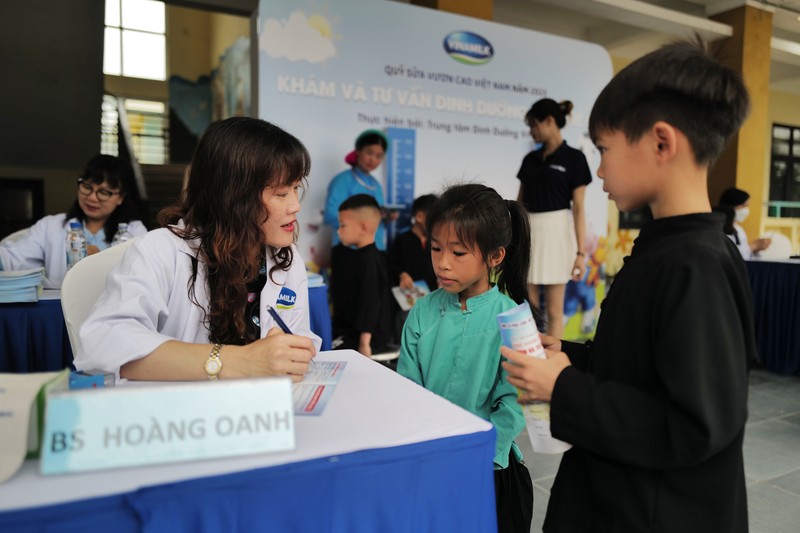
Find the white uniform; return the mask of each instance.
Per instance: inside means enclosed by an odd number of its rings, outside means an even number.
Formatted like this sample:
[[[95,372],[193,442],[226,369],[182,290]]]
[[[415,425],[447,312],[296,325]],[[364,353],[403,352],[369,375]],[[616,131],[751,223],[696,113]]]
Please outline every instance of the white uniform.
[[[65,239],[70,225],[65,222],[66,214],[62,214],[45,216],[34,224],[25,235],[16,241],[3,243],[0,247],[0,263],[2,270],[21,270],[45,266],[44,288],[53,289],[60,288],[67,269],[66,260]],[[137,220],[129,221],[128,229],[132,236],[136,237],[146,234],[147,230],[143,223]],[[78,219],[70,219],[70,223]]]
[[[733,226],[739,241],[737,245],[735,235],[727,235],[736,245],[744,260],[747,260],[752,258],[754,254],[752,253],[746,233],[743,227],[734,221]]]
[[[125,252],[123,259],[108,275],[105,290],[80,329],[80,351],[73,362],[78,370],[98,369],[119,374],[119,368],[126,363],[148,355],[166,341],[175,340],[192,343],[210,343],[203,317],[209,301],[203,263],[198,261],[194,292],[198,305],[189,298],[189,285],[196,242],[182,240],[165,227],[153,231],[135,241]],[[293,263],[288,271],[277,269],[270,275],[261,293],[260,306],[260,324],[262,337],[277,324],[265,309],[271,304],[293,333],[311,338],[318,351],[322,340],[310,331],[307,279],[303,260],[293,245]],[[271,257],[267,257],[267,273],[275,263]]]

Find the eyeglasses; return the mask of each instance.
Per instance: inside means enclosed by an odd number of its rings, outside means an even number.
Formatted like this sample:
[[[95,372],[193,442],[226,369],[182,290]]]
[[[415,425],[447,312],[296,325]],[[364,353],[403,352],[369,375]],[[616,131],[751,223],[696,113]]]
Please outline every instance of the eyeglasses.
[[[85,196],[89,196],[93,193],[95,193],[98,201],[103,202],[108,201],[113,195],[121,195],[121,192],[115,192],[100,188],[96,189],[88,182],[82,178],[79,178],[77,182],[79,192]]]

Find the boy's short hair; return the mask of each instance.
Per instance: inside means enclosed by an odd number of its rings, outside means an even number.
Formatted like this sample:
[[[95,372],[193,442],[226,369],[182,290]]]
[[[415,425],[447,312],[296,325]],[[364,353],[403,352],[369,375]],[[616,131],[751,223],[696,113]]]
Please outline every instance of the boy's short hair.
[[[366,194],[357,194],[347,198],[346,200],[341,203],[338,210],[339,212],[347,210],[356,210],[364,208],[373,208],[379,211],[380,207],[377,201],[373,196]]]
[[[696,42],[678,42],[667,45],[638,59],[619,72],[602,91],[594,104],[589,121],[590,136],[594,141],[599,133],[621,131],[631,143],[637,141],[656,121],[665,121],[680,130],[687,138],[698,163],[712,164],[722,151],[730,137],[738,130],[749,112],[749,98],[741,76],[711,56],[699,36]]]
[[[338,212],[349,211],[354,213],[358,219],[365,222],[369,231],[374,233],[379,227],[381,220],[381,214],[380,207],[375,198],[367,194],[356,194],[343,201],[339,208]]]
[[[427,213],[433,204],[438,200],[438,196],[433,194],[429,194],[427,195],[423,195],[417,198],[413,201],[412,208],[412,215],[415,215],[419,212],[423,212]]]

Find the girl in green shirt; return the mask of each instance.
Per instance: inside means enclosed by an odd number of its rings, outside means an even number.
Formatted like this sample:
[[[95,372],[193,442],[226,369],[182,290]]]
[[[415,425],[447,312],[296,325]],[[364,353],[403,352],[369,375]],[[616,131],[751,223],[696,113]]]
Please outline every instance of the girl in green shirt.
[[[411,310],[403,329],[398,372],[406,377],[493,424],[497,435],[494,463],[499,531],[529,531],[532,516],[533,494],[530,476],[513,439],[526,427],[515,388],[507,382],[500,355],[501,340],[496,316],[524,301],[527,294],[526,280],[530,257],[530,230],[526,211],[519,203],[505,200],[493,189],[480,184],[465,184],[448,188],[428,212],[426,226],[430,239],[433,266],[440,288],[418,301]],[[537,324],[542,322],[538,311],[534,309]]]

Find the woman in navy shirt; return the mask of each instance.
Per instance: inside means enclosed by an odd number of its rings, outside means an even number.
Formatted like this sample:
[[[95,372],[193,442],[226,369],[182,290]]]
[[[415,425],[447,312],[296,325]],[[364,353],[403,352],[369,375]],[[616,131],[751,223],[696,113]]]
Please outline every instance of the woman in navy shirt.
[[[585,219],[584,200],[586,187],[592,179],[586,158],[580,150],[568,146],[562,137],[561,131],[573,107],[569,100],[558,103],[551,99],[543,99],[536,102],[527,113],[525,119],[535,143],[541,143],[541,147],[526,156],[517,175],[520,185],[518,199],[528,211],[531,225],[531,265],[528,277],[528,291],[531,302],[539,306],[539,285],[544,287],[547,318],[547,334],[561,339],[564,326],[563,308],[566,283],[571,279],[579,281],[585,272]]]

